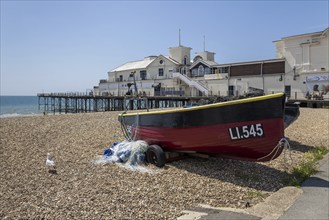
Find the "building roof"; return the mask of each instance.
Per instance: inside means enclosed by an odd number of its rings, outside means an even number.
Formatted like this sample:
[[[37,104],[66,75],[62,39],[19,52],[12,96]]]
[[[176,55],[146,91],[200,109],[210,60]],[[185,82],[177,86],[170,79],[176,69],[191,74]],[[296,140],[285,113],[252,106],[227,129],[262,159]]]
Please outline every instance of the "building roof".
[[[163,56],[166,58],[174,63],[174,64],[179,65],[181,64],[177,61],[173,59],[169,56]]]
[[[325,32],[329,30],[329,28],[324,29],[323,31],[308,33],[303,34],[295,35],[284,37],[279,40],[272,41],[275,42],[273,43],[287,39],[301,37],[315,35],[321,35],[325,33]]]
[[[169,49],[180,48],[184,48],[192,50],[192,48],[190,47],[188,47],[181,45],[174,47],[169,47]]]
[[[209,65],[210,66],[218,65],[218,63],[214,61],[203,60],[203,62]]]
[[[149,57],[149,59],[146,59],[138,61],[134,61],[128,62],[110,71],[110,72],[123,71],[138,69],[143,69],[145,68],[157,58],[156,56],[151,56],[153,57]]]
[[[158,55],[160,56],[151,56],[147,57],[143,60],[138,61],[134,61],[128,62],[110,71],[110,72],[125,71],[140,69],[144,69],[146,68],[154,61],[158,58],[161,58],[166,59],[173,63],[177,65],[180,65],[180,63],[168,56]]]
[[[213,61],[204,60],[202,59],[198,59],[191,65],[190,69],[194,68],[197,64],[202,63],[209,67],[216,66],[214,65],[219,65],[219,64]]]
[[[269,60],[265,60],[249,61],[243,62],[233,63],[219,64],[215,66],[217,67],[233,66],[243,65],[250,64],[266,63],[276,62],[285,61],[285,59],[267,59]]]

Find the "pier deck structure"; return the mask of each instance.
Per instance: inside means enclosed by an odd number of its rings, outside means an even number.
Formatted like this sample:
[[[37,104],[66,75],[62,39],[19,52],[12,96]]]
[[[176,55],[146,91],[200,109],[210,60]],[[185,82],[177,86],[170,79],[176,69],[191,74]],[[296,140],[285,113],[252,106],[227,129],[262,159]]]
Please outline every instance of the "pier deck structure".
[[[182,107],[186,105],[189,101],[194,100],[198,100],[202,98],[200,97],[167,96],[138,97],[128,96],[93,96],[92,94],[80,93],[41,93],[37,95],[38,99],[39,111],[45,113],[60,113],[58,114],[66,113],[102,112],[107,111],[122,111],[133,110],[161,108]]]
[[[95,96],[91,94],[83,93],[41,93],[37,95],[38,97],[39,111],[45,113],[51,113],[55,114],[70,113],[98,112],[111,111],[117,111],[140,110],[144,109],[146,110],[160,108],[167,108],[182,107],[194,102],[200,102],[200,100],[214,100],[215,97],[196,97],[174,96],[147,96],[143,97],[125,96]],[[329,100],[311,100],[305,99],[301,100],[297,99],[290,99],[287,101],[292,103],[299,102],[301,107],[319,108],[329,107]]]

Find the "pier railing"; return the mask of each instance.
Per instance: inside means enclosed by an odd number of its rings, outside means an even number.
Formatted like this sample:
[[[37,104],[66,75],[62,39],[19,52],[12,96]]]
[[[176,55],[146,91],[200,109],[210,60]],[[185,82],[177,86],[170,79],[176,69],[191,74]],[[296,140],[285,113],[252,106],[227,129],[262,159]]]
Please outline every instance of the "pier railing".
[[[67,92],[63,93],[38,93],[37,96],[40,97],[51,97],[49,96],[58,97],[83,97],[87,96],[94,97],[94,94],[91,92]]]
[[[159,96],[145,97],[123,96],[111,96],[93,95],[92,93],[74,92],[69,92],[67,93],[41,93],[37,94],[38,98],[39,110],[45,113],[74,113],[91,112],[114,111],[137,110],[142,109],[149,110],[147,109],[159,108],[182,107],[186,105],[191,98],[180,96]]]

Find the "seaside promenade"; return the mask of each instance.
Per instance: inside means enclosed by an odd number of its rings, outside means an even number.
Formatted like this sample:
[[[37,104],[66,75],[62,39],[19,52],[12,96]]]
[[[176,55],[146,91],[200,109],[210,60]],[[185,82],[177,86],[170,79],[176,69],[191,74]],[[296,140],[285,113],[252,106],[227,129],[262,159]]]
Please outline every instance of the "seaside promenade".
[[[283,188],[269,196],[266,200],[250,208],[245,209],[223,208],[217,208],[204,205],[183,211],[186,214],[178,218],[178,220],[193,220],[197,219],[204,220],[279,220],[325,220],[329,219],[329,173],[328,169],[329,161],[329,153],[322,160],[317,163],[318,171],[304,182],[300,188],[292,187],[287,187]]]

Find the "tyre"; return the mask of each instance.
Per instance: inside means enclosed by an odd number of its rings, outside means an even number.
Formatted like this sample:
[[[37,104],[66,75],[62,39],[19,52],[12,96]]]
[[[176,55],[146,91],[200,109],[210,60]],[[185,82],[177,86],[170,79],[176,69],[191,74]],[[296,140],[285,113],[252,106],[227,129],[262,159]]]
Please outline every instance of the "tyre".
[[[161,147],[157,145],[150,145],[147,150],[146,153],[146,158],[148,162],[155,165],[160,168],[164,166],[165,164],[166,159],[165,158],[165,154]]]

